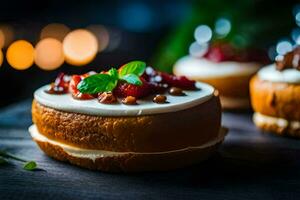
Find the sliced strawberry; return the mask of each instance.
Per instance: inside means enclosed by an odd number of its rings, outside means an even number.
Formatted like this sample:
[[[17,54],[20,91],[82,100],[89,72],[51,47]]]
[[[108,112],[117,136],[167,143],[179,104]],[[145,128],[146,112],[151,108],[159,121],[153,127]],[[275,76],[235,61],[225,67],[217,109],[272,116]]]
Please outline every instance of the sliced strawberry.
[[[84,94],[80,92],[77,88],[77,86],[81,80],[85,78],[86,77],[88,76],[86,75],[73,75],[70,82],[69,89],[70,93],[71,93],[73,98],[78,99],[85,100],[92,99],[95,97],[92,95],[88,94]]]
[[[115,95],[119,97],[123,97],[132,96],[137,98],[141,98],[149,95],[152,91],[151,85],[143,78],[142,77],[140,78],[143,84],[140,86],[135,85],[124,82],[123,83],[119,83],[115,89],[113,91]]]

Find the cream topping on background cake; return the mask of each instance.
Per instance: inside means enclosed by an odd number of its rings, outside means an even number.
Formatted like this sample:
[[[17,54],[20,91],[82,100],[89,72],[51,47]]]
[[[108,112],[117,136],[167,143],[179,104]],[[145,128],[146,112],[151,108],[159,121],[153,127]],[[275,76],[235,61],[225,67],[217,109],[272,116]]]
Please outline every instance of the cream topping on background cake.
[[[128,154],[159,154],[159,155],[179,152],[191,150],[196,149],[201,149],[209,147],[221,142],[224,138],[226,134],[226,130],[225,129],[221,129],[218,136],[213,140],[206,143],[200,146],[193,147],[189,147],[182,149],[175,150],[162,152],[151,152],[147,153],[131,152],[117,152],[101,150],[93,150],[80,148],[72,146],[59,142],[50,139],[39,133],[36,126],[34,125],[33,125],[29,127],[29,131],[33,139],[42,142],[46,142],[60,147],[68,154],[72,156],[82,158],[86,158],[90,159],[94,161],[94,163],[97,158],[109,157],[114,156],[120,156]]]
[[[249,62],[246,63],[233,61],[227,61],[216,63],[204,58],[195,58],[191,56],[185,56],[177,61],[175,65],[173,70],[175,75],[184,75],[190,78],[196,79],[198,78],[202,79],[211,78],[223,77],[241,75],[250,75],[255,73],[259,69],[260,65],[259,63]]]
[[[282,71],[280,71],[276,70],[276,66],[275,64],[271,64],[261,69],[258,73],[259,78],[263,80],[274,82],[291,83],[296,83],[296,84],[300,83],[300,71],[295,69],[286,69]]]
[[[35,92],[34,95],[35,100],[41,104],[48,107],[63,111],[70,112],[93,115],[110,116],[129,116],[146,115],[164,113],[173,112],[187,109],[201,104],[207,101],[212,97],[214,92],[214,88],[208,84],[197,82],[196,86],[200,90],[184,90],[185,96],[173,96],[166,94],[168,103],[162,104],[157,104],[153,102],[151,97],[143,99],[137,101],[138,105],[125,105],[120,102],[116,104],[102,104],[98,102],[98,99],[84,100],[77,100],[71,97],[71,94],[67,94],[59,95],[49,94],[45,92],[49,87],[49,85],[42,87]]]

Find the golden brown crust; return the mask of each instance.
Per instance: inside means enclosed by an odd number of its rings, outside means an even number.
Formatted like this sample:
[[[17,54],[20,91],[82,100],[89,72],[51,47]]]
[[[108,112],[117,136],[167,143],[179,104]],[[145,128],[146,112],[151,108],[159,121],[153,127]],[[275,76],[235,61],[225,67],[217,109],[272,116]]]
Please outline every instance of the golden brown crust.
[[[258,76],[254,76],[250,83],[251,101],[253,108],[255,111],[264,115],[291,120],[300,121],[300,85],[284,83],[278,83],[267,81],[261,80]]]
[[[212,146],[204,149],[190,150],[189,151],[172,153],[166,155],[148,154],[144,154],[140,155],[136,154],[128,154],[120,156],[114,156],[110,157],[98,158],[94,161],[90,159],[86,158],[80,158],[72,156],[68,154],[60,147],[46,142],[36,141],[40,148],[49,156],[61,161],[69,162],[69,163],[85,168],[110,172],[128,172],[151,171],[160,171],[174,169],[190,165],[206,159],[213,153],[217,150],[218,144]]]
[[[75,113],[70,113],[49,108],[33,101],[32,110],[33,121],[36,125],[40,133],[51,139],[78,147],[89,149],[95,149],[122,152],[155,152],[175,150],[184,148],[188,146],[199,146],[217,137],[221,124],[221,109],[219,97],[215,96],[203,104],[185,110],[176,112],[155,115],[128,117],[108,117],[94,116]]]

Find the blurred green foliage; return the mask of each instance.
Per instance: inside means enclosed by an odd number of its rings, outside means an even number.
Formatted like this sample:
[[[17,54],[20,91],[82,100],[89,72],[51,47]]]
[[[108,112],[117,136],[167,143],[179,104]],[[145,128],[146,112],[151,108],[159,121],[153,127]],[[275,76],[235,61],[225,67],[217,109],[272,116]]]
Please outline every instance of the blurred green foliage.
[[[252,47],[261,48],[267,48],[271,45],[276,43],[278,39],[288,36],[293,26],[295,26],[295,21],[292,12],[293,7],[297,1],[282,1],[278,2],[269,0],[234,0],[230,1],[226,0],[208,0],[206,1],[192,1],[189,14],[171,30],[167,37],[164,38],[153,58],[151,64],[161,70],[171,72],[173,64],[181,57],[188,54],[188,49],[191,43],[195,41],[194,36],[194,31],[197,26],[203,24],[210,26],[213,30],[217,19],[222,18],[226,18],[231,21],[231,31],[226,37],[222,39],[233,44],[237,47],[242,48]]]

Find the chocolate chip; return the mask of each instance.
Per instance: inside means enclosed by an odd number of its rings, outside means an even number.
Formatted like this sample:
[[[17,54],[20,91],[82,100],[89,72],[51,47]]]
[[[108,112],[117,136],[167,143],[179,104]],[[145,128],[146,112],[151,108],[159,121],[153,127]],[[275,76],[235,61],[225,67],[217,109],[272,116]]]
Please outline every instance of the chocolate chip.
[[[115,96],[110,92],[104,92],[102,93],[98,96],[98,98],[99,102],[105,104],[112,104],[116,102],[117,102],[117,100]]]
[[[153,98],[153,102],[158,103],[156,104],[161,104],[166,103],[167,97],[164,95],[157,95]]]
[[[185,94],[182,90],[182,89],[175,87],[171,87],[169,90],[169,94],[173,95],[174,96],[184,96]]]
[[[129,96],[125,97],[123,100],[122,98],[122,103],[128,105],[133,105],[137,104],[136,99],[136,98],[132,96]]]

